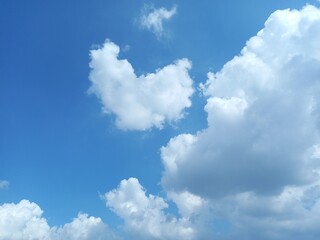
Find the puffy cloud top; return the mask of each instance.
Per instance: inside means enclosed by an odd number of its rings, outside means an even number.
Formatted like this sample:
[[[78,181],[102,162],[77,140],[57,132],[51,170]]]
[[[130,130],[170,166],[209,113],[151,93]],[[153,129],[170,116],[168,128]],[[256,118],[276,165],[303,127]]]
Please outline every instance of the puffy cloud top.
[[[118,188],[111,191],[105,194],[107,205],[112,210],[125,221],[125,225],[128,231],[139,239],[192,239],[195,233],[194,229],[190,226],[186,218],[177,219],[172,216],[166,215],[163,210],[168,207],[168,205],[163,198],[152,195],[146,195],[145,191],[140,184],[138,180],[134,178],[131,178],[127,180],[122,180]],[[201,200],[195,199],[195,205],[200,205],[196,202]]]
[[[37,204],[29,202],[28,200],[23,200],[17,204],[5,204],[0,207],[0,240],[7,240],[9,239],[14,240],[20,240],[43,239],[45,240],[50,239],[50,228],[47,223],[45,219],[41,217],[43,212]]]
[[[95,94],[101,100],[105,112],[116,114],[116,124],[120,129],[139,130],[145,130],[153,127],[162,128],[165,122],[170,122],[178,120],[182,118],[184,109],[191,106],[190,98],[194,91],[192,86],[193,82],[187,71],[191,68],[191,62],[186,59],[177,60],[174,64],[169,65],[157,70],[155,73],[151,73],[137,77],[130,63],[126,60],[121,60],[117,58],[120,50],[117,45],[107,40],[101,49],[91,50],[91,59],[90,66],[92,70],[89,77],[92,84],[90,91]]]

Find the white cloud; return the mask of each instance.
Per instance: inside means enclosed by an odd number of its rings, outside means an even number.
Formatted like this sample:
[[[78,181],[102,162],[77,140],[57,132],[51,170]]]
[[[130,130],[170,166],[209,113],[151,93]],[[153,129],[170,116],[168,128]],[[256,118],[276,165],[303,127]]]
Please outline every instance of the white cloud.
[[[52,239],[76,240],[89,240],[93,239],[102,240],[108,240],[119,239],[114,233],[110,231],[108,227],[103,222],[100,218],[89,216],[87,214],[79,213],[77,217],[70,223],[65,224],[64,226],[59,228],[55,228],[52,235],[53,235]]]
[[[300,10],[284,10],[273,13],[266,22],[264,28],[254,37],[249,40],[240,55],[229,61],[218,73],[209,73],[207,83],[200,86],[208,100],[205,109],[208,115],[208,127],[194,135],[182,134],[170,140],[167,146],[161,148],[161,155],[165,170],[162,179],[162,183],[167,192],[187,191],[206,200],[214,213],[212,218],[224,221],[224,224],[231,226],[223,238],[228,239],[301,239],[317,239],[319,235],[319,217],[320,195],[319,178],[320,166],[319,155],[320,97],[319,93],[320,87],[320,10],[309,5]]]
[[[106,201],[108,207],[124,220],[126,229],[134,239],[192,239],[195,235],[195,230],[190,225],[189,219],[183,217],[178,219],[173,216],[165,214],[164,209],[168,208],[168,205],[163,198],[152,195],[146,195],[145,191],[140,184],[138,180],[134,178],[131,178],[127,180],[122,180],[118,188],[111,191],[105,194]],[[184,206],[183,209],[184,213],[189,213],[191,207],[197,208],[201,205],[200,200],[195,197],[193,199],[190,195],[188,201],[194,205],[188,208]]]
[[[42,213],[43,213],[39,206],[26,200],[22,200],[19,204],[4,204],[0,206],[0,240],[18,240],[45,239],[50,239],[50,228],[47,223],[45,219],[41,217]]]
[[[0,189],[5,189],[9,188],[10,182],[5,180],[0,180]]]
[[[163,36],[164,34],[163,22],[169,20],[176,14],[177,8],[175,5],[171,10],[161,7],[163,8],[156,9],[152,7],[145,7],[140,18],[140,26],[151,31],[159,38]]]
[[[97,97],[101,100],[105,112],[116,114],[116,124],[120,129],[139,130],[145,130],[153,127],[162,128],[166,122],[176,121],[182,118],[184,109],[191,106],[190,98],[194,91],[192,86],[193,82],[187,71],[191,68],[191,62],[186,59],[177,60],[174,64],[169,65],[157,70],[155,73],[151,73],[137,77],[130,63],[126,60],[118,60],[119,48],[114,42],[106,41],[102,48],[91,51],[91,59],[90,66],[92,70],[89,77],[92,84],[90,92],[95,93]]]
[[[182,134],[178,136],[171,139],[166,147],[162,147],[161,150],[161,156],[167,174],[173,175],[178,171],[178,167],[179,165],[183,165],[183,162],[186,158],[189,150],[192,145],[197,141],[197,137],[190,134]]]
[[[172,192],[168,192],[168,194],[169,198],[173,200],[177,207],[181,216],[185,218],[185,219],[189,219],[201,213],[207,206],[207,201],[198,196],[186,191],[180,192],[170,191]]]
[[[285,186],[293,184],[304,184],[319,176],[312,171],[319,167],[319,162],[312,150],[319,142],[319,119],[320,53],[318,46],[320,38],[320,11],[313,6],[306,6],[302,11],[278,11],[271,15],[264,28],[256,36],[249,40],[241,55],[236,57],[226,64],[217,74],[209,73],[209,78],[206,84],[201,87],[208,98],[205,110],[208,114],[208,128],[194,136],[182,135],[171,140],[167,146],[162,148],[162,156],[165,168],[163,183],[167,188],[186,189],[194,193],[211,197],[247,191],[254,191],[261,194],[272,194],[281,191]]]
[[[38,205],[27,200],[23,200],[16,204],[12,203],[0,205],[0,240],[33,240],[37,239],[46,240],[58,240],[62,239],[67,240],[89,240],[93,239],[102,240],[107,240],[118,239],[108,228],[102,221],[100,218],[90,217],[86,214],[80,214],[70,223],[68,223],[61,227],[50,227],[48,224],[46,219],[42,217],[43,212]]]

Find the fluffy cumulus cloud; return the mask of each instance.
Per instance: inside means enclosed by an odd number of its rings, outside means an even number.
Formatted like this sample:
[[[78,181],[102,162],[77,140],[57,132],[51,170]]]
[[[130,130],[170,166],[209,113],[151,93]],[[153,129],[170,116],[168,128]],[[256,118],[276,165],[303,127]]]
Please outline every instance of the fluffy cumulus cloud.
[[[93,83],[89,91],[93,93],[102,101],[104,112],[116,114],[116,124],[120,129],[139,130],[145,130],[153,127],[162,128],[165,123],[180,120],[184,114],[184,109],[191,106],[190,98],[194,91],[192,86],[193,82],[189,75],[188,71],[191,67],[191,62],[186,59],[181,59],[170,65],[158,70],[154,73],[138,76],[137,77],[132,66],[127,60],[118,58],[120,49],[117,45],[107,40],[101,48],[91,51],[91,60],[90,64],[91,70],[89,79]]]
[[[182,217],[177,219],[176,217],[165,213],[165,209],[168,208],[168,203],[163,198],[152,195],[146,195],[145,191],[137,179],[133,178],[126,180],[122,180],[118,188],[111,191],[105,194],[105,197],[108,207],[124,220],[125,226],[130,235],[135,239],[193,239],[196,233],[195,229],[191,226],[190,221],[191,213],[192,209],[199,210],[203,204],[202,199],[196,197],[191,194],[184,193],[184,196],[179,197],[176,193],[174,198],[179,198],[179,206],[181,206]],[[188,197],[185,203],[183,197]]]
[[[144,8],[141,15],[139,20],[140,24],[141,27],[147,29],[151,31],[159,38],[163,36],[164,34],[163,22],[169,20],[176,14],[177,8],[175,5],[171,10],[162,7],[157,9],[149,6]]]
[[[27,200],[23,200],[16,204],[12,203],[7,203],[0,206],[0,240],[58,240],[62,239],[71,240],[89,240],[93,239],[102,240],[109,240],[118,239],[108,228],[102,221],[100,218],[90,217],[86,214],[79,214],[77,218],[74,218],[72,222],[68,223],[61,227],[50,227],[48,224],[46,219],[42,217],[43,212],[37,204]]]
[[[225,226],[230,226],[230,239],[241,236],[245,239],[316,239],[319,235],[319,171],[320,167],[319,148],[320,106],[320,47],[320,10],[313,6],[307,5],[301,10],[280,10],[273,13],[266,22],[265,27],[247,42],[240,55],[233,58],[218,73],[208,73],[208,81],[200,86],[208,100],[205,109],[207,113],[208,128],[194,135],[183,134],[171,139],[168,144],[160,149],[165,170],[161,182],[167,191],[187,191],[206,199],[215,213],[215,218],[223,219]],[[237,234],[232,236],[231,231]]]
[[[41,217],[43,212],[37,204],[30,202],[26,200],[22,200],[19,204],[3,204],[0,208],[0,239],[3,240],[10,240],[8,239],[17,240],[46,239],[50,239],[50,228],[47,223],[45,219]]]
[[[9,187],[10,183],[9,181],[4,180],[0,180],[0,189],[7,189]]]

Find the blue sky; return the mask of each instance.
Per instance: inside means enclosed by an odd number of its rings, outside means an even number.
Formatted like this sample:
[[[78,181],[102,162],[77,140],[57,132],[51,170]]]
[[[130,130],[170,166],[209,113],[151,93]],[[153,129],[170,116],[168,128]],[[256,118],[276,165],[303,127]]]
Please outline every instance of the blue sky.
[[[15,1],[3,0],[0,4],[0,150],[0,221],[0,239],[111,239],[228,239],[232,238],[261,239],[317,239],[320,235],[316,230],[320,203],[319,194],[308,195],[320,186],[318,177],[311,174],[318,171],[319,148],[318,97],[320,57],[316,44],[320,39],[318,1],[233,1],[130,1],[126,0],[110,1],[103,0],[87,1]],[[13,234],[5,224],[5,211],[10,210],[13,219],[18,218],[22,204],[27,209],[43,209],[43,215],[33,212],[39,221],[46,221],[46,230],[29,238],[23,235],[23,228],[17,228]],[[89,226],[87,236],[76,237],[68,227],[79,220],[99,222]],[[144,219],[138,217],[122,206],[134,206]],[[297,197],[308,212],[293,203]],[[304,217],[311,224],[301,226],[300,222]],[[294,222],[288,227],[282,218]],[[240,210],[236,213],[230,206],[238,206]],[[20,226],[17,219],[11,227]],[[148,226],[142,232],[138,225]],[[242,221],[247,224],[247,228],[240,225]],[[152,21],[149,14],[155,14]],[[259,223],[250,225],[252,220]],[[77,216],[79,212],[87,214]]]

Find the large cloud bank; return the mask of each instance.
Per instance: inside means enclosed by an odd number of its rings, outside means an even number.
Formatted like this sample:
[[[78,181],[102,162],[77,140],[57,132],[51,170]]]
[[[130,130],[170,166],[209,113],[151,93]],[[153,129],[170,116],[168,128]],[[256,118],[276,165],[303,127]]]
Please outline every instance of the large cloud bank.
[[[117,45],[107,40],[100,49],[92,50],[90,66],[92,70],[89,77],[92,84],[90,91],[94,93],[101,100],[105,112],[112,113],[116,115],[116,124],[120,129],[139,130],[145,130],[153,127],[162,128],[165,122],[177,121],[183,117],[184,109],[191,106],[190,98],[194,91],[192,86],[193,82],[187,71],[191,68],[191,62],[186,59],[178,60],[174,63],[156,71],[156,72],[137,77],[131,64],[126,60],[121,60],[117,58],[120,50]]]
[[[312,182],[319,177],[319,131],[320,97],[319,93],[320,75],[320,49],[318,45],[320,38],[320,12],[316,7],[308,6],[300,11],[291,11],[287,10],[274,12],[267,21],[264,29],[248,41],[240,56],[236,57],[229,62],[217,74],[209,73],[207,83],[202,86],[204,93],[208,98],[205,110],[208,114],[208,128],[195,135],[184,134],[171,139],[167,146],[162,148],[162,156],[165,168],[163,183],[166,188],[187,189],[195,193],[211,198],[252,191],[261,195],[275,194],[281,192],[286,185],[302,185]]]
[[[306,6],[301,11],[293,10],[275,11],[265,23],[265,27],[255,36],[249,40],[239,56],[234,57],[218,73],[208,73],[208,81],[200,86],[208,100],[205,109],[208,115],[208,128],[200,131],[195,135],[183,134],[171,139],[167,146],[161,148],[161,154],[165,169],[161,183],[167,191],[188,191],[210,201],[211,206],[217,217],[224,219],[233,230],[229,230],[230,238],[261,239],[319,239],[319,208],[320,204],[319,183],[320,164],[319,151],[320,97],[320,10],[312,6]]]

